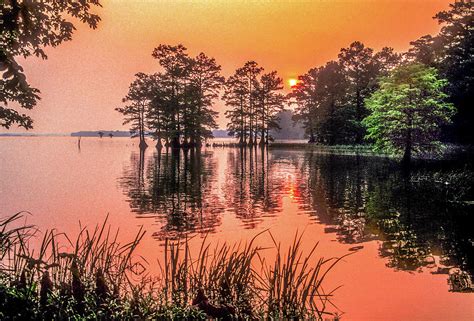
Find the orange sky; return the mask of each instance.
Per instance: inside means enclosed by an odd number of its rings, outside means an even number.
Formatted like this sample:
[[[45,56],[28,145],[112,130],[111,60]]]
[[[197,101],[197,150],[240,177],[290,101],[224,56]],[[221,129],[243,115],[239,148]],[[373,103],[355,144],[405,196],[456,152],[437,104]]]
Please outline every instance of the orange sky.
[[[436,33],[440,28],[432,17],[437,12],[447,8],[451,0],[371,0],[255,1],[197,0],[193,1],[151,0],[102,0],[103,8],[97,10],[103,19],[96,31],[80,25],[71,42],[63,43],[60,47],[48,50],[49,60],[43,61],[30,57],[24,64],[29,81],[41,90],[42,99],[35,110],[29,113],[34,119],[34,132],[68,132],[80,130],[123,129],[121,115],[114,111],[127,91],[128,86],[136,72],[154,72],[158,66],[151,56],[152,49],[161,43],[172,44],[183,43],[193,55],[202,51],[215,58],[222,66],[225,77],[247,60],[255,60],[268,70],[276,69],[285,80],[305,72],[310,68],[336,58],[341,47],[347,47],[354,39],[376,49],[389,45],[400,51],[408,49],[408,42],[428,33]],[[217,121],[223,129],[227,121],[221,115]],[[215,108],[220,111],[225,110],[221,102]]]

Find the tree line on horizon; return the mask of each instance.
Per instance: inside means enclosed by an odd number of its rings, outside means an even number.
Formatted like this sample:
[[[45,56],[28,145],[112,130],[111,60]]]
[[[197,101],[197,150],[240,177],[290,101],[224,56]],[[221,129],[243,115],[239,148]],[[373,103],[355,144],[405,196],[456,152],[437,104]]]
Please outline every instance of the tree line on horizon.
[[[287,96],[282,93],[283,83],[275,70],[267,73],[255,61],[249,60],[226,79],[221,74],[221,67],[215,60],[202,53],[192,58],[184,46],[159,45],[152,53],[162,67],[160,71],[152,74],[138,73],[124,100],[125,105],[117,108],[131,127],[131,132],[140,137],[142,147],[146,146],[145,133],[152,135],[159,142],[174,147],[199,147],[205,139],[211,137],[216,124],[217,112],[212,108],[215,101],[220,97],[229,109],[225,115],[229,122],[227,129],[243,145],[266,145],[271,139],[270,130],[278,129],[278,113],[288,104],[295,104],[296,120],[305,127],[310,142],[329,144],[373,144],[380,150],[396,153],[420,152],[439,149],[440,141],[473,145],[474,135],[470,127],[474,119],[473,99],[474,41],[474,12],[472,1],[454,1],[448,10],[439,12],[434,17],[442,27],[437,36],[426,35],[412,42],[408,52],[398,53],[387,47],[378,52],[357,41],[340,51],[337,59],[301,75],[297,84]],[[73,17],[95,29],[101,18],[90,11],[101,4],[98,0],[87,0],[78,4],[71,0],[59,2],[45,1],[34,5],[20,1],[6,1],[0,8],[0,69],[2,76],[0,83],[0,126],[8,129],[14,124],[27,129],[32,128],[32,118],[10,106],[32,109],[40,98],[39,90],[30,86],[16,57],[37,56],[47,60],[44,47],[54,47],[71,39],[75,28],[68,16]]]
[[[175,46],[161,44],[153,52],[153,57],[157,59],[163,71],[149,75],[139,72],[129,88],[129,92],[123,100],[126,105],[115,109],[124,115],[124,124],[130,124],[131,137],[140,137],[140,147],[146,147],[145,136],[149,133],[157,142],[157,147],[161,147],[163,139],[165,146],[174,148],[185,147],[200,147],[205,139],[212,137],[212,129],[217,129],[216,120],[218,113],[211,108],[223,88],[222,99],[230,109],[224,115],[229,119],[228,130],[230,135],[237,137],[241,145],[266,145],[271,138],[269,133],[271,129],[278,128],[277,115],[283,109],[286,98],[282,92],[283,81],[276,71],[263,74],[263,69],[254,61],[248,61],[226,80],[221,74],[221,67],[215,60],[202,53],[194,58],[189,57],[184,46],[180,44]]]
[[[354,42],[347,48],[341,49],[337,60],[327,62],[324,66],[312,68],[305,74],[300,76],[289,97],[295,106],[295,120],[302,122],[310,141],[330,145],[372,143],[380,150],[397,153],[403,152],[407,159],[411,152],[421,152],[439,149],[440,141],[473,145],[474,137],[471,127],[474,119],[473,99],[474,61],[474,11],[472,1],[458,1],[451,4],[449,10],[437,13],[434,18],[443,26],[437,36],[426,35],[410,43],[410,49],[404,53],[396,53],[392,48],[386,47],[377,52],[358,41]]]
[[[126,117],[126,122],[132,122],[132,132],[144,139],[145,126],[156,138],[165,139],[167,145],[174,147],[185,146],[189,147],[200,146],[203,139],[211,137],[217,113],[212,110],[213,101],[217,99],[222,88],[223,93],[221,98],[228,108],[224,115],[229,121],[227,128],[230,135],[238,139],[240,146],[267,145],[272,138],[268,131],[278,129],[278,115],[286,105],[295,105],[295,121],[302,124],[311,143],[318,143],[330,145],[345,144],[372,144],[376,150],[393,154],[403,154],[405,160],[409,160],[413,153],[437,152],[441,145],[440,139],[445,142],[472,144],[474,138],[470,128],[474,114],[472,107],[472,71],[474,66],[473,39],[473,7],[471,3],[462,1],[451,4],[449,10],[440,12],[433,17],[443,26],[437,36],[424,36],[410,43],[411,47],[406,53],[396,53],[393,48],[384,47],[378,53],[357,40],[348,47],[341,49],[337,60],[327,62],[324,66],[313,68],[299,78],[289,95],[282,94],[283,82],[275,70],[264,74],[264,69],[251,59],[226,79],[220,75],[220,68],[212,58],[213,68],[204,60],[202,65],[215,71],[213,85],[203,89],[200,85],[200,77],[191,77],[182,72],[182,98],[175,98],[155,90],[154,94],[162,95],[149,100],[147,111],[118,108]],[[165,55],[161,58],[179,62],[179,57],[170,58]],[[161,100],[162,105],[158,109],[154,100]],[[207,96],[206,100],[191,97]],[[182,45],[168,47],[185,49]],[[198,113],[200,117],[193,116],[193,111]],[[205,108],[198,107],[204,101]],[[169,68],[162,65],[167,73]],[[144,77],[138,73],[137,78]]]

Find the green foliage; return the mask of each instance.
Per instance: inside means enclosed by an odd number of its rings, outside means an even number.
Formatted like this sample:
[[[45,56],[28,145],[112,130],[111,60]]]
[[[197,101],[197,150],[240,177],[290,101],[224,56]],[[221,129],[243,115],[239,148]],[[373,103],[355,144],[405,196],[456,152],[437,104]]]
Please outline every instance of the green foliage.
[[[418,154],[428,152],[436,152],[440,150],[439,134],[441,125],[448,124],[455,111],[453,105],[445,102],[447,96],[443,91],[447,84],[447,80],[439,78],[437,70],[420,64],[407,64],[396,69],[387,76],[381,79],[378,90],[371,95],[366,101],[366,105],[371,114],[365,118],[363,123],[367,128],[368,133],[366,138],[374,142],[374,149],[391,154],[399,155],[404,153],[404,156],[408,161],[412,153]]]
[[[434,17],[442,27],[437,36],[426,35],[415,41],[411,42],[412,47],[407,54],[407,59],[437,68],[441,76],[449,81],[446,89],[450,96],[450,102],[454,103],[458,111],[453,120],[453,124],[444,128],[444,139],[450,141],[461,143],[470,144],[474,143],[474,135],[471,127],[474,120],[474,111],[472,107],[474,100],[473,82],[474,78],[474,10],[473,1],[456,1],[450,5],[449,10],[439,12]]]
[[[330,82],[319,79],[320,75],[326,67],[314,68],[299,77],[299,81],[289,96],[297,106],[295,120],[301,122],[306,129],[311,142],[321,142],[327,144],[335,144],[362,143],[362,138],[367,132],[362,121],[370,112],[364,103],[378,87],[378,79],[385,76],[401,63],[414,62],[437,68],[442,78],[448,81],[444,86],[449,96],[448,100],[455,105],[458,111],[452,118],[452,125],[445,122],[441,126],[443,140],[470,144],[474,143],[474,136],[471,127],[474,117],[473,101],[474,39],[474,4],[470,1],[454,1],[448,10],[439,12],[434,17],[442,27],[438,35],[426,35],[410,43],[412,47],[403,55],[394,52],[392,48],[387,47],[376,53],[372,49],[357,41],[340,51],[338,62],[343,70],[342,74],[345,84],[341,89],[337,89],[342,82],[329,78]],[[330,90],[337,94],[338,100],[334,113],[327,113],[321,106],[330,94]],[[387,145],[383,149],[397,152]],[[377,124],[381,129],[385,124]],[[318,88],[322,89],[318,94]]]
[[[360,144],[365,130],[361,122],[368,113],[363,102],[377,87],[376,77],[384,75],[398,64],[400,60],[400,55],[394,53],[392,48],[383,48],[380,52],[374,53],[372,49],[365,47],[361,42],[354,42],[347,48],[341,49],[338,61],[330,61],[324,66],[310,69],[305,75],[299,76],[299,81],[288,96],[296,106],[294,120],[302,123],[305,128],[310,142],[317,142],[330,145],[341,144]]]
[[[68,20],[68,16],[75,18],[95,29],[100,19],[97,15],[92,13],[92,7],[101,5],[98,0],[72,1],[74,0],[55,1],[51,0],[41,1],[9,0],[2,0],[0,6],[0,71],[2,75],[0,82],[0,126],[8,128],[15,124],[26,129],[32,129],[32,120],[27,114],[22,114],[8,105],[13,104],[29,110],[35,107],[39,98],[39,90],[30,86],[27,81],[23,69],[16,60],[17,56],[27,57],[32,56],[48,59],[43,47],[55,47],[65,41],[71,40],[75,26]]]

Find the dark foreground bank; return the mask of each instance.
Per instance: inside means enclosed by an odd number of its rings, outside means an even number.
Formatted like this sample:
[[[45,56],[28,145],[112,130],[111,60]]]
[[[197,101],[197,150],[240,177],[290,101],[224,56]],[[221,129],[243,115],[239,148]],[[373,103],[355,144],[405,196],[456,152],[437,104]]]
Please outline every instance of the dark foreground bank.
[[[314,259],[316,246],[305,256],[301,250],[301,235],[295,235],[294,241],[288,250],[282,251],[275,240],[276,257],[274,262],[268,264],[258,255],[262,248],[253,245],[253,240],[244,245],[233,245],[225,244],[213,247],[204,240],[197,254],[190,250],[189,239],[180,241],[166,240],[164,254],[159,263],[161,274],[153,277],[147,273],[147,262],[134,254],[145,233],[141,229],[134,239],[125,244],[118,244],[118,232],[112,231],[106,222],[92,230],[82,229],[75,241],[55,231],[45,231],[40,247],[32,249],[27,241],[37,233],[34,227],[21,225],[23,212],[0,221],[1,266],[0,271],[0,316],[1,320],[80,319],[122,320],[141,319],[204,319],[208,318],[231,319],[291,318],[320,320],[325,317],[338,318],[327,311],[333,292],[325,293],[321,288],[327,274],[342,258]],[[60,244],[59,239],[67,240],[66,244]]]

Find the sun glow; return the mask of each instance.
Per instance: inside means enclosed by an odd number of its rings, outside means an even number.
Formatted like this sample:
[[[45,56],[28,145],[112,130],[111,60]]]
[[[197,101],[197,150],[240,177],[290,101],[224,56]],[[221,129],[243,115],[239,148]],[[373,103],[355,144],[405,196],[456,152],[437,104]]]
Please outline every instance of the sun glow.
[[[296,86],[298,82],[297,79],[292,78],[288,80],[288,83],[290,87],[292,87]]]

